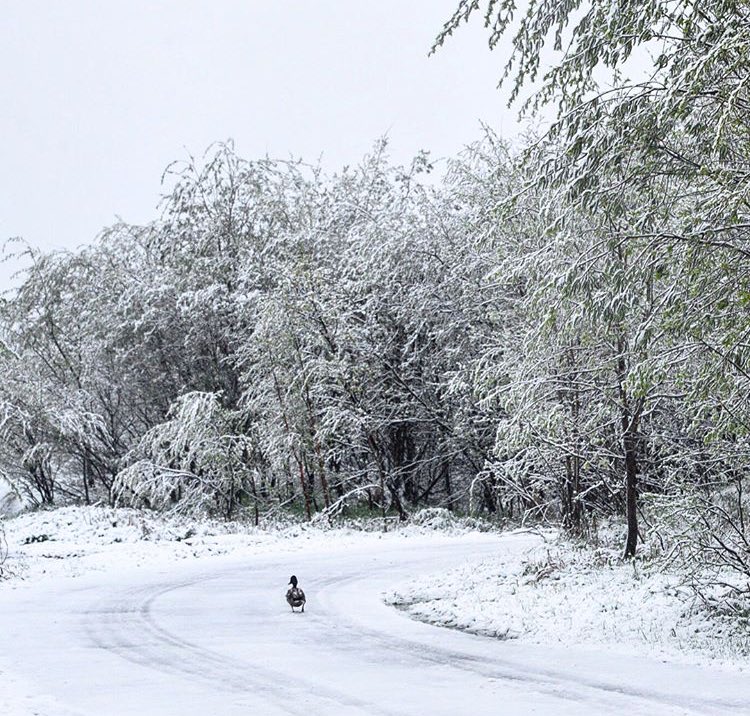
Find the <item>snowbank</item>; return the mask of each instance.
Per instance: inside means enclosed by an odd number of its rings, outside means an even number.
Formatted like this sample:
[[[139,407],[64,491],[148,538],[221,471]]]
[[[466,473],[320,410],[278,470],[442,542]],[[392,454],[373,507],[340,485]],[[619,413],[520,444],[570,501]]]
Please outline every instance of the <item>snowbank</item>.
[[[630,655],[647,653],[680,662],[695,663],[717,660],[741,669],[749,652],[747,634],[709,614],[693,601],[692,591],[680,582],[679,575],[660,572],[647,561],[623,562],[615,550],[606,548],[586,549],[549,539],[545,544],[532,550],[521,561],[512,557],[498,558],[443,574],[425,575],[386,594],[386,602],[425,622],[502,639],[514,639],[529,643],[589,646],[605,646],[611,651]]]
[[[305,549],[313,543],[321,543],[329,549],[344,549],[367,540],[403,539],[436,532],[443,534],[464,534],[477,529],[477,523],[452,517],[446,510],[428,510],[416,514],[413,520],[405,524],[379,520],[339,527],[305,523],[286,523],[258,529],[247,523],[205,519],[200,520],[129,508],[114,508],[99,506],[79,506],[29,512],[0,522],[4,529],[8,555],[1,572],[12,581],[37,579],[61,575],[75,576],[91,571],[135,567],[166,560],[178,560],[226,554],[241,551],[252,554]]]

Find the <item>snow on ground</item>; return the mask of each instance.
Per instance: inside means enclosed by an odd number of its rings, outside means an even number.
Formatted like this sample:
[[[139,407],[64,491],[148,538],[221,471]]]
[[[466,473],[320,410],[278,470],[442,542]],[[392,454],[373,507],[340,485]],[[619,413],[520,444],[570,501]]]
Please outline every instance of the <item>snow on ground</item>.
[[[633,655],[645,653],[684,663],[718,662],[742,670],[747,666],[748,634],[709,614],[694,601],[693,594],[676,573],[664,572],[647,560],[623,562],[614,548],[582,548],[556,540],[549,532],[544,542],[520,559],[513,556],[496,557],[446,573],[425,575],[391,590],[385,596],[387,602],[419,620],[482,635],[534,644],[601,645],[614,652]]]
[[[477,534],[476,526],[438,511],[423,512],[410,524],[383,532],[296,524],[266,530],[218,521],[197,522],[132,510],[90,506],[24,514],[4,522],[10,554],[3,567],[14,576],[0,582],[0,629],[14,648],[0,653],[0,713],[10,716],[64,716],[99,713],[130,714],[281,713],[454,715],[472,694],[474,713],[496,713],[500,703],[519,714],[721,714],[750,712],[750,690],[739,658],[705,664],[716,655],[716,623],[685,608],[684,594],[673,576],[653,573],[642,563],[622,564],[611,549],[578,550],[555,541],[553,533]],[[290,615],[282,593],[291,570],[301,575],[310,601],[303,619]],[[498,638],[480,638],[454,630],[430,628],[422,620]]]
[[[536,644],[601,645],[625,654],[645,653],[687,663],[719,662],[743,669],[749,649],[747,634],[720,621],[693,605],[691,593],[676,574],[662,573],[647,561],[623,563],[614,548],[582,549],[557,541],[554,532],[539,532],[535,547],[522,557],[511,552],[445,573],[421,574],[384,592],[384,600],[417,620],[497,638]],[[35,511],[4,520],[8,556],[1,569],[11,583],[31,586],[38,581],[220,555],[257,555],[315,549],[345,550],[383,540],[388,544],[430,533],[466,534],[482,524],[458,519],[441,510],[424,510],[406,527],[388,522],[389,533],[351,528],[330,529],[302,523],[259,529],[246,524],[212,520],[199,521],[131,509],[94,506]]]
[[[8,577],[29,581],[63,576],[76,576],[92,571],[103,571],[148,565],[165,560],[172,561],[234,553],[255,554],[309,549],[313,544],[322,544],[334,549],[344,549],[366,541],[401,539],[437,532],[445,534],[463,534],[475,530],[480,523],[470,520],[457,520],[439,510],[422,510],[407,526],[388,520],[385,525],[387,532],[383,533],[381,520],[368,523],[366,531],[360,526],[333,528],[305,523],[288,523],[260,528],[245,523],[206,519],[198,520],[140,510],[99,506],[79,506],[29,512],[4,521],[8,556],[1,569]]]

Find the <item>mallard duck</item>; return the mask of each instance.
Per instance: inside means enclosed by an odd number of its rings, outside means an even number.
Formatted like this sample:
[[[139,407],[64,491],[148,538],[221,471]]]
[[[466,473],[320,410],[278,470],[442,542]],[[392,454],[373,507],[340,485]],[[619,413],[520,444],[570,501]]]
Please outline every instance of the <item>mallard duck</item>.
[[[301,607],[301,611],[304,612],[306,598],[303,590],[297,586],[298,582],[297,577],[292,575],[289,582],[290,587],[287,591],[286,595],[286,599],[294,611],[295,607]]]

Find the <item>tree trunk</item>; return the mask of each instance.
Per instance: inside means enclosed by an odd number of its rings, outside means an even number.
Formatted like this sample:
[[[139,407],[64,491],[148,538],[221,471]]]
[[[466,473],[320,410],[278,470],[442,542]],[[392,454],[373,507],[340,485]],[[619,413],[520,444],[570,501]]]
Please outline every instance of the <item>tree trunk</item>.
[[[90,505],[89,483],[90,477],[90,464],[88,456],[84,455],[83,454],[82,463],[84,495],[85,504]]]
[[[621,417],[623,454],[625,465],[625,507],[627,526],[627,534],[624,555],[625,559],[635,557],[638,539],[637,500],[637,480],[638,464],[637,460],[638,432],[638,424],[645,400],[641,397],[633,401],[626,388],[627,367],[626,348],[625,336],[619,335],[617,345],[618,351],[617,364]]]
[[[488,513],[492,514],[496,513],[497,509],[496,501],[491,488],[488,484],[486,480],[482,480],[482,493],[484,506]]]
[[[302,461],[297,457],[295,451],[295,458],[297,459],[301,489],[303,494],[306,517],[308,521],[311,520],[311,501],[305,477],[304,469]]]
[[[443,472],[447,506],[450,511],[454,511],[452,484],[451,483],[451,476],[450,465],[446,460],[440,465]]]
[[[254,525],[257,527],[259,524],[259,516],[258,495],[256,483],[255,476],[251,473],[250,477],[254,508]]]
[[[396,508],[399,517],[399,521],[407,521],[408,515],[405,510],[398,492],[398,487],[392,484],[391,480],[387,480],[386,484],[391,497],[392,502]]]
[[[316,455],[320,478],[324,501],[325,510],[329,508],[331,504],[329,485],[326,475],[326,469],[319,441],[316,436],[314,439],[314,450]]]
[[[625,463],[626,512],[627,526],[627,534],[624,557],[628,558],[635,557],[638,537],[637,504],[637,439],[632,425],[633,421],[623,417],[624,428],[623,444]]]

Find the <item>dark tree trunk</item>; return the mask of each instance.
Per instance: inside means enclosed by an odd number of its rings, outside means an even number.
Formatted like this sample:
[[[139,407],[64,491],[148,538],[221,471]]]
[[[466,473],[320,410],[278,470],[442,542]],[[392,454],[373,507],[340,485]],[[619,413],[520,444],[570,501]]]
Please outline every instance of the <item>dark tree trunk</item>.
[[[635,557],[637,547],[638,537],[637,503],[638,443],[638,425],[644,402],[642,396],[633,401],[626,388],[627,369],[626,342],[624,335],[619,335],[617,345],[618,350],[617,363],[622,433],[622,446],[625,465],[625,507],[627,526],[627,534],[624,555],[625,559]]]
[[[253,499],[254,511],[254,525],[257,527],[259,524],[259,516],[258,495],[255,477],[251,473],[251,486]]]
[[[451,477],[450,464],[446,461],[441,464],[441,469],[443,473],[447,507],[450,511],[454,510],[452,485],[451,482]]]
[[[329,484],[326,475],[326,470],[321,448],[317,436],[314,440],[314,450],[316,455],[318,468],[320,477],[321,487],[323,492],[324,506],[327,510],[331,504]]]
[[[390,483],[389,479],[387,486],[392,499],[392,502],[396,508],[399,517],[399,521],[406,521],[408,515],[405,510],[398,492],[398,488]]]
[[[624,556],[628,558],[635,556],[638,538],[637,503],[637,439],[632,426],[633,421],[624,418],[623,423],[628,422],[632,424],[624,428],[623,443],[625,462],[626,514],[627,524],[627,535]]]
[[[308,521],[310,520],[312,515],[311,508],[311,501],[306,479],[305,478],[304,469],[302,461],[297,458],[299,473],[299,477],[301,488],[303,494],[306,517]]]
[[[485,479],[482,483],[482,491],[484,507],[490,514],[494,514],[497,510],[497,507],[494,494],[490,486]]]
[[[89,485],[91,469],[90,468],[90,461],[88,456],[84,455],[82,459],[82,464],[84,495],[85,504],[89,506],[90,502]]]

